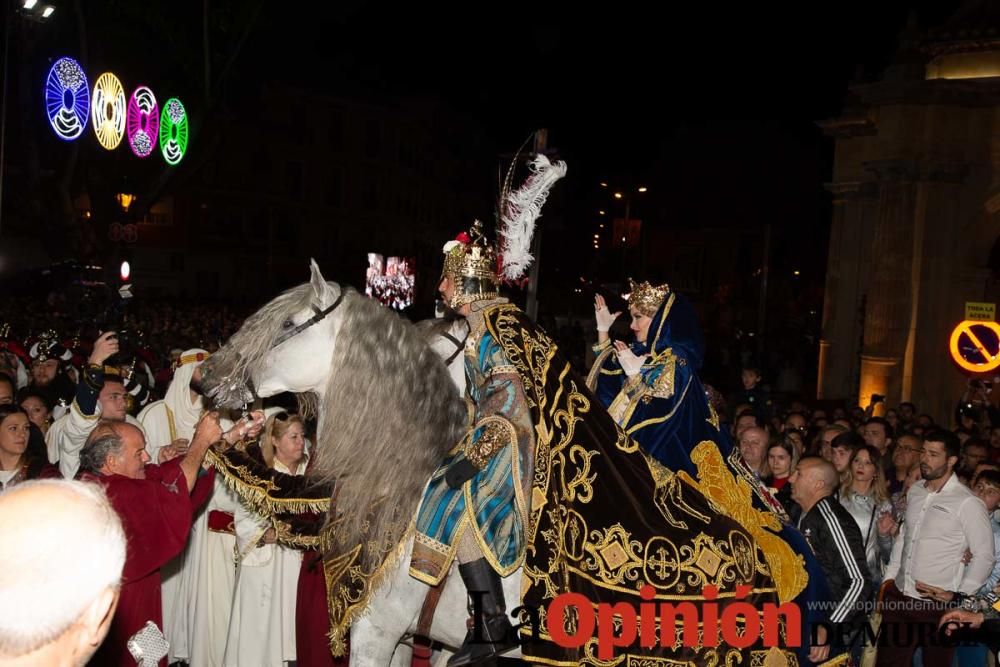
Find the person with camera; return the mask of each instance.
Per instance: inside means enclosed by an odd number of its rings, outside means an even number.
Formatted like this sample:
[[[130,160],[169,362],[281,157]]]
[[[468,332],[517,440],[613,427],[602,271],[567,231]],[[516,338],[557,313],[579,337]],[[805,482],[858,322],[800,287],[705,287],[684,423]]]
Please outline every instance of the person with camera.
[[[991,380],[975,378],[970,378],[967,383],[966,390],[956,406],[955,417],[956,424],[969,430],[973,437],[979,437],[988,436],[993,426],[1000,426],[1000,411],[991,399],[993,384]]]
[[[50,462],[58,462],[60,471],[65,479],[73,479],[79,470],[80,462],[80,453],[98,419],[129,423],[144,433],[141,424],[127,413],[126,389],[121,377],[109,371],[114,370],[105,366],[105,362],[119,351],[119,341],[114,330],[102,334],[95,342],[87,364],[76,387],[75,396],[68,412],[54,422],[46,434],[46,441]]]

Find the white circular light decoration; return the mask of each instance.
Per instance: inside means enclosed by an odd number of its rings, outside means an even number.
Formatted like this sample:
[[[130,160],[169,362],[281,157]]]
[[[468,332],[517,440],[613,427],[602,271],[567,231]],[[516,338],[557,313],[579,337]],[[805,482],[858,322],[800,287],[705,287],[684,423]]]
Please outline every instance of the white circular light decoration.
[[[141,158],[147,158],[153,151],[157,142],[160,122],[158,106],[153,92],[147,86],[139,86],[133,93],[128,104],[127,123],[127,137],[130,146],[135,155]]]
[[[89,88],[85,74],[78,62],[71,58],[65,57],[56,61],[50,69],[46,82],[46,110],[50,124],[55,132],[61,139],[69,141],[78,138],[84,130],[88,120],[90,105]]]
[[[171,165],[175,165],[179,163],[187,150],[189,135],[188,118],[183,104],[176,98],[170,98],[165,102],[160,119],[159,135],[161,151],[166,162]]]
[[[128,281],[131,271],[130,263],[127,261],[122,261],[120,268],[120,277],[122,281]]]
[[[126,116],[126,100],[123,87],[119,80],[113,73],[107,72],[99,77],[93,89],[91,115],[95,133],[101,146],[108,150],[114,150],[120,143],[124,133]]]

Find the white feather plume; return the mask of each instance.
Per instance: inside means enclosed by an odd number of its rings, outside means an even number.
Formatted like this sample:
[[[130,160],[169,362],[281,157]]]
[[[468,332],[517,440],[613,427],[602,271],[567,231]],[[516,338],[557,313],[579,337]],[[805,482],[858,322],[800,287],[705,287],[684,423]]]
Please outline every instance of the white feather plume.
[[[507,194],[501,203],[499,241],[502,264],[501,278],[505,281],[512,282],[519,280],[531,265],[533,258],[531,251],[531,242],[536,222],[552,186],[567,173],[567,165],[562,161],[550,162],[546,156],[539,154],[532,161],[529,166],[532,173],[520,188]]]

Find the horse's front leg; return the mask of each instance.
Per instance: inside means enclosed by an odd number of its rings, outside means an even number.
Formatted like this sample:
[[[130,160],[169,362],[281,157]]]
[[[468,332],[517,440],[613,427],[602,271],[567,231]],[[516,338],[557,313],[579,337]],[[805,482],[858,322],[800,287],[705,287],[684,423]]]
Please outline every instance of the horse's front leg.
[[[364,616],[351,626],[350,667],[382,667],[410,665],[411,649],[406,645],[396,646],[411,626],[415,624],[429,586],[409,576],[408,571],[412,546],[412,539],[406,552],[397,565],[391,578],[373,597]]]

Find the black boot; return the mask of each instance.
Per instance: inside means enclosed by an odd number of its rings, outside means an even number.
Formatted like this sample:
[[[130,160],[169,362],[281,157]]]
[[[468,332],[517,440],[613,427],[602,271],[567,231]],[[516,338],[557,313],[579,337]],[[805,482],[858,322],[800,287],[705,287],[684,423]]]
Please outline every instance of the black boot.
[[[468,563],[459,565],[459,571],[469,594],[469,612],[472,617],[467,635],[462,645],[447,663],[448,667],[461,667],[491,662],[498,656],[515,648],[519,645],[512,626],[507,616],[501,578],[484,558]]]

